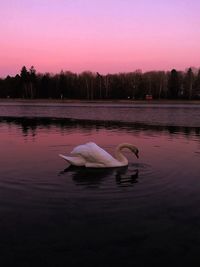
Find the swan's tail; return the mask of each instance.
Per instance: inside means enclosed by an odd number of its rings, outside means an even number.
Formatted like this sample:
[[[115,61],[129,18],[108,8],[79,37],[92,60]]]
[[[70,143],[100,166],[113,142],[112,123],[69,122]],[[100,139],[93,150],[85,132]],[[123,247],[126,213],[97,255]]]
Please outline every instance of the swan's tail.
[[[72,157],[63,155],[64,154],[60,154],[58,155],[69,163],[69,164],[77,166],[85,166],[85,161],[82,157],[76,156]]]
[[[60,157],[67,161],[68,161],[70,157],[68,157],[62,154],[59,154]]]

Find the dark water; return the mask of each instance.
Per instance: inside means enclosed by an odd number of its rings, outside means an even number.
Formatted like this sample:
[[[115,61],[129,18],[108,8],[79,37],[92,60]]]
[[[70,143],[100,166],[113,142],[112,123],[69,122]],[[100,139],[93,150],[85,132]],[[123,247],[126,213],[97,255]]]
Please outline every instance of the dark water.
[[[0,258],[1,266],[13,266],[17,264],[23,266],[179,266],[200,266],[200,211],[199,207],[200,199],[200,140],[199,107],[173,107],[173,115],[178,114],[181,119],[175,123],[171,116],[171,107],[160,107],[163,113],[158,115],[156,123],[149,123],[151,116],[155,117],[156,112],[141,106],[138,119],[147,116],[147,120],[135,120],[130,114],[137,112],[131,107],[109,108],[108,121],[104,120],[99,121],[82,120],[84,107],[74,107],[77,120],[65,119],[62,115],[68,113],[67,108],[55,107],[58,111],[53,113],[55,119],[51,118],[51,107],[31,107],[32,111],[28,113],[29,108],[17,106],[14,113],[14,106],[4,105],[0,110],[0,149],[1,153],[0,166]],[[135,144],[140,149],[140,157],[138,161],[131,153],[126,153],[130,163],[127,168],[101,169],[67,168],[67,163],[58,157],[59,153],[69,153],[74,146],[90,141],[94,141],[112,154],[116,145],[123,142],[129,142]],[[48,114],[45,118],[34,113],[41,109]],[[120,119],[127,109],[130,119]],[[105,107],[98,107],[97,118]],[[169,118],[164,122],[158,123],[161,117]],[[117,120],[112,118],[114,113],[120,114]],[[190,116],[191,120],[189,124],[184,123]],[[95,108],[85,107],[87,113],[89,108],[96,112]],[[25,110],[20,114],[19,109]]]

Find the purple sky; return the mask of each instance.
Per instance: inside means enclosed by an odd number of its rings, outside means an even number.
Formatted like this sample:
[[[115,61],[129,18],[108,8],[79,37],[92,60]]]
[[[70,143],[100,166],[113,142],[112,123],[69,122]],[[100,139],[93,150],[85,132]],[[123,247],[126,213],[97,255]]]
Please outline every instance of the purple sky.
[[[97,71],[102,73],[125,72],[137,69],[148,70],[168,70],[175,68],[183,70],[189,66],[200,67],[200,0],[194,0],[122,0],[9,0],[0,0],[0,27],[1,31],[0,38],[1,47],[0,52],[0,76],[11,75],[18,73],[23,65],[29,66],[34,65],[38,72],[60,72],[60,70],[70,70],[74,72],[80,72],[86,70]]]

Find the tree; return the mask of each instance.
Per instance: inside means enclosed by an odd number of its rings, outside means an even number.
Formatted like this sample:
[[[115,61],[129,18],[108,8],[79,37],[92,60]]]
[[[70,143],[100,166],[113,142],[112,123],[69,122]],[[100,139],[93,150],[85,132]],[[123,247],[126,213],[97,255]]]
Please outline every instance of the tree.
[[[35,90],[36,80],[36,71],[34,67],[35,66],[31,66],[31,67],[28,72],[27,69],[25,66],[23,66],[20,73],[21,80],[21,84],[23,88],[23,90],[22,97],[29,98],[34,98],[36,94],[36,88]]]
[[[81,87],[80,96],[82,96],[84,98],[88,99],[93,100],[95,95],[94,88],[96,76],[97,75],[89,71],[83,71],[79,76],[79,82],[82,88]]]
[[[28,97],[28,86],[29,78],[29,74],[26,67],[24,66],[23,66],[20,73],[21,81],[21,83],[23,88],[22,92],[23,91],[22,97],[26,97],[24,98]]]
[[[31,66],[30,70],[29,71],[29,83],[30,97],[33,98],[35,97],[36,92],[35,92],[36,76],[36,71],[34,67],[35,66]]]
[[[189,68],[186,74],[185,81],[186,79],[186,89],[185,87],[186,91],[186,95],[187,95],[189,100],[191,100],[191,99],[193,95],[193,86],[194,76],[193,72],[191,68]]]
[[[200,98],[200,68],[194,82],[194,97],[196,98]]]
[[[46,74],[42,75],[39,81],[40,81],[39,86],[39,97],[43,98],[47,98],[51,97],[50,93],[51,79],[50,74],[48,73],[44,73]]]
[[[179,96],[178,95],[180,89],[180,85],[178,72],[174,69],[172,69],[172,70],[169,77],[168,86],[169,98],[175,99]]]

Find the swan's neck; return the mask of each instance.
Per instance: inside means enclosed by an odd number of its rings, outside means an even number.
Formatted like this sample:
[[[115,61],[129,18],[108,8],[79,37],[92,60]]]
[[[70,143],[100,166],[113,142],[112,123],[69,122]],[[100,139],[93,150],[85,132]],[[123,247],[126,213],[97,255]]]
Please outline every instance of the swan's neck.
[[[129,148],[128,145],[129,144],[123,143],[125,144],[121,144],[116,147],[115,154],[116,159],[120,162],[125,166],[126,165],[128,165],[128,161],[126,157],[122,154],[122,149],[125,148]]]

